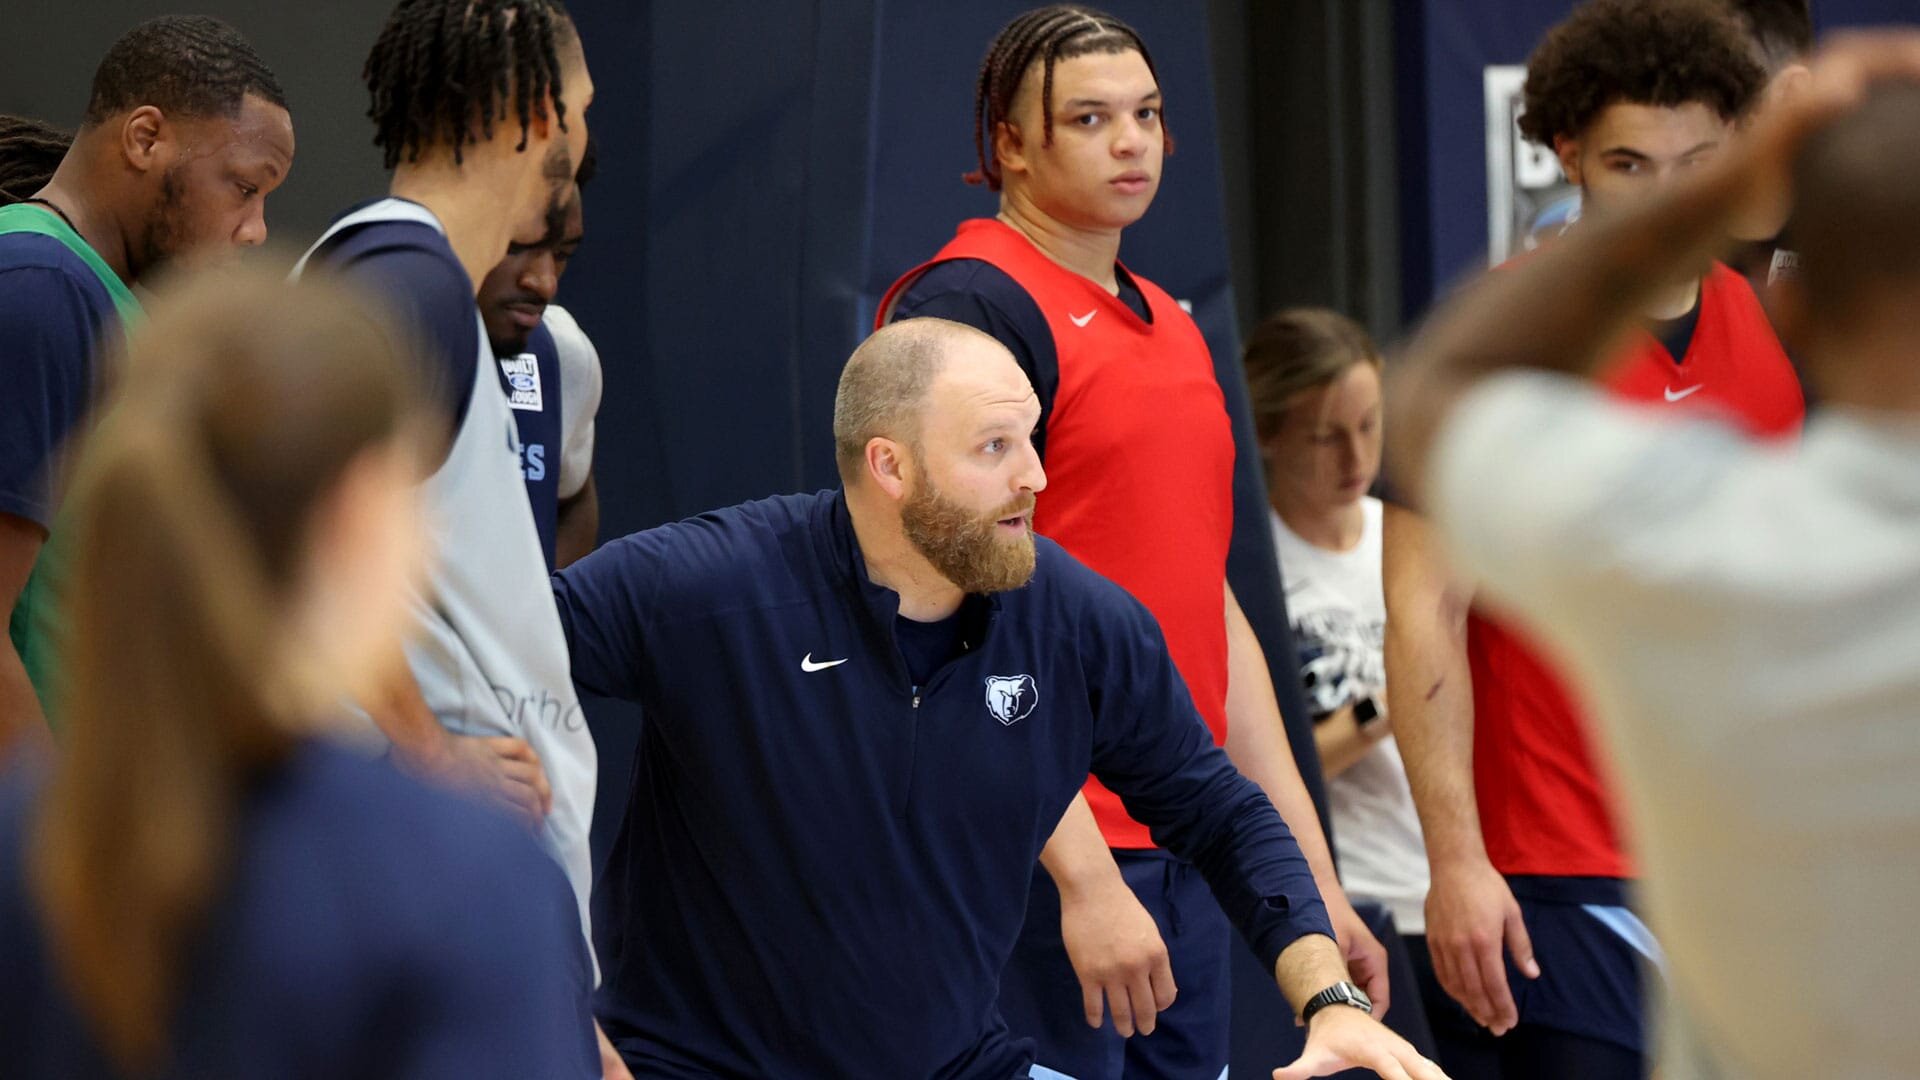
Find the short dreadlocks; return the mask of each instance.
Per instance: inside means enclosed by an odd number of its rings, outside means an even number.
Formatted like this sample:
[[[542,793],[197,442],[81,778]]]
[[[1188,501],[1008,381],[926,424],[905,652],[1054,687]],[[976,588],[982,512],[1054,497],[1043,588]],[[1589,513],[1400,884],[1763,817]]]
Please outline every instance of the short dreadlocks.
[[[416,162],[427,148],[451,144],[456,163],[462,160],[462,147],[493,138],[495,121],[507,118],[510,104],[522,132],[518,149],[525,149],[533,117],[546,118],[548,95],[561,130],[566,130],[559,47],[574,40],[576,30],[560,0],[399,0],[366,60],[362,76],[372,96],[368,115],[378,125],[374,143],[383,149],[386,168],[392,168],[403,159]]]
[[[0,114],[0,206],[23,201],[48,184],[72,142],[72,136],[66,132],[37,120],[22,117]]]

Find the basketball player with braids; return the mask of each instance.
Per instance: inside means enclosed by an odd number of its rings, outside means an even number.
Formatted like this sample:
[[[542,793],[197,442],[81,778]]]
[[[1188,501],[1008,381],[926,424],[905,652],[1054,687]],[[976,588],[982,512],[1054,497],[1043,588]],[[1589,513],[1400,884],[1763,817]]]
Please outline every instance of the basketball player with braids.
[[[63,150],[58,132],[10,121],[0,129],[0,305],[0,474],[0,612],[9,617],[9,636],[0,645],[0,755],[12,735],[43,730],[58,609],[49,596],[58,548],[51,534],[58,510],[54,460],[84,425],[97,379],[95,356],[140,309],[131,288],[166,266],[265,241],[264,198],[284,180],[292,164],[295,139],[283,92],[263,60],[231,25],[203,16],[164,16],[139,25],[112,44],[95,73],[81,129]]]
[[[546,563],[524,486],[514,419],[476,304],[478,284],[506,253],[515,227],[559,210],[568,196],[587,137],[585,112],[594,91],[577,31],[558,0],[399,0],[363,67],[378,144],[392,173],[388,196],[357,206],[336,219],[297,268],[326,266],[388,298],[425,343],[421,358],[436,416],[451,436],[426,482],[437,560],[430,588],[413,606],[421,631],[382,693],[361,701],[403,762],[478,790],[520,811],[538,830],[574,888],[582,933],[587,934],[591,867],[587,840],[596,778],[595,750],[569,676],[566,647],[546,582]],[[603,1040],[608,1075],[625,1075]]]
[[[1171,140],[1162,117],[1163,97],[1147,46],[1126,23],[1085,7],[1058,4],[1021,14],[996,36],[979,72],[974,113],[978,171],[967,178],[1001,194],[997,217],[963,222],[953,242],[894,285],[877,320],[937,316],[985,330],[1012,351],[1039,394],[1043,412],[1036,437],[1051,485],[1038,507],[1034,528],[1144,602],[1163,628],[1172,657],[1213,735],[1243,773],[1262,787],[1298,836],[1356,980],[1354,1003],[1387,1002],[1384,952],[1347,901],[1334,873],[1322,830],[1289,749],[1263,652],[1226,581],[1235,446],[1212,359],[1196,325],[1167,294],[1117,261],[1122,233],[1151,206]],[[1001,1004],[1012,1029],[1040,1040],[1040,1061],[1085,1080],[1122,1076],[1217,1076],[1228,1062],[1230,931],[1195,869],[1163,852],[1096,780],[1072,806],[1041,858],[1049,875],[1035,875],[1025,928],[1003,980]],[[1113,1022],[1102,1026],[1103,994]]]

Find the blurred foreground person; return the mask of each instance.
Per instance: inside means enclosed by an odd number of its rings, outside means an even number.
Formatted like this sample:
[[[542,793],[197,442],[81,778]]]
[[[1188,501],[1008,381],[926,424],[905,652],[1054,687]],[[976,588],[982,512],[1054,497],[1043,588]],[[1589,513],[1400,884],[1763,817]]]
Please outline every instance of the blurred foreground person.
[[[132,341],[123,385],[73,477],[62,737],[57,758],[24,755],[0,780],[0,1035],[8,1077],[597,1077],[573,902],[564,876],[527,833],[481,806],[423,788],[383,763],[331,746],[324,736],[338,700],[379,680],[407,622],[406,599],[424,567],[414,494],[425,451],[418,399],[396,338],[365,314],[373,305],[333,288],[221,276],[165,300]]]
[[[1920,668],[1912,662],[1920,628],[1920,335],[1912,314],[1920,284],[1920,35],[1852,39],[1817,58],[1804,93],[1766,112],[1730,151],[1646,204],[1577,229],[1526,265],[1489,276],[1440,313],[1412,346],[1388,393],[1398,488],[1425,498],[1451,552],[1489,595],[1545,637],[1585,685],[1622,776],[1639,837],[1652,916],[1663,934],[1676,994],[1737,1077],[1911,1076],[1920,1045],[1907,992],[1916,960],[1910,900],[1920,888]],[[1825,408],[1796,449],[1656,405],[1618,403],[1585,381],[1647,302],[1727,249],[1740,223],[1778,210],[1791,194],[1803,276],[1775,284],[1781,330],[1801,351]],[[1439,686],[1400,683],[1399,697],[1431,695]],[[1877,76],[1903,81],[1867,89]]]

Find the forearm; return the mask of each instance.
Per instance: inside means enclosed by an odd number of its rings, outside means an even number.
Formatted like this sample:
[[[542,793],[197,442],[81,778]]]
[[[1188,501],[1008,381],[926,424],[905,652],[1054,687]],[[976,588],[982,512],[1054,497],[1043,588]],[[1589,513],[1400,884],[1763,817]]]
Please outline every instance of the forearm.
[[[1067,895],[1111,884],[1120,880],[1118,867],[1083,794],[1077,794],[1041,853],[1040,862],[1062,894]]]
[[[1395,510],[1388,515],[1383,556],[1383,581],[1388,614],[1384,655],[1389,686],[1396,687],[1392,722],[1431,860],[1439,862],[1452,858],[1486,858],[1475,794],[1473,763],[1474,725],[1472,679],[1467,653],[1466,611],[1470,599],[1465,586],[1451,580],[1429,527],[1411,512]]]
[[[1289,745],[1264,654],[1248,620],[1229,590],[1226,613],[1229,657],[1229,678],[1227,704],[1228,733],[1225,748],[1236,768],[1264,791],[1290,829],[1322,892],[1338,892],[1339,884],[1324,832]]]
[[[582,488],[573,495],[560,501],[556,522],[556,568],[563,568],[592,552],[597,543],[600,518],[596,483],[593,475],[589,473]]]
[[[1276,981],[1297,1016],[1309,1001],[1321,991],[1348,978],[1347,965],[1336,942],[1330,937],[1310,935],[1298,939],[1281,952],[1274,966]]]
[[[1220,810],[1206,811],[1204,825],[1167,836],[1167,848],[1193,865],[1207,882],[1221,908],[1264,965],[1299,938],[1312,935],[1334,936],[1333,925],[1319,880],[1297,837],[1270,801],[1246,778],[1227,768],[1207,783],[1197,801]]]
[[[412,763],[429,766],[441,763],[450,751],[450,736],[428,706],[404,657],[396,655],[379,694],[362,704],[378,728],[389,740],[400,757]]]

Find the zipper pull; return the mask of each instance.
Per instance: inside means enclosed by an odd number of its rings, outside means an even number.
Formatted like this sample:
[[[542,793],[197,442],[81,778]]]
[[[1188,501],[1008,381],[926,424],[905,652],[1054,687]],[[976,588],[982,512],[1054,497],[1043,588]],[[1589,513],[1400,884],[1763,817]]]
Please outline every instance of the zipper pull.
[[[916,710],[920,707],[921,699],[920,688],[916,686],[912,688],[912,708]]]

